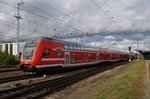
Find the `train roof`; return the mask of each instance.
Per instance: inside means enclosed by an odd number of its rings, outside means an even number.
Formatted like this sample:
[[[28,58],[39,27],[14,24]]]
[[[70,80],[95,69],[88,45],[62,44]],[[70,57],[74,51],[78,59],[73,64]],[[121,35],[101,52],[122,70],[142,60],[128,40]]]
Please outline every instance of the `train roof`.
[[[32,41],[37,42],[41,40],[43,40],[54,41],[66,44],[67,45],[73,45],[82,47],[93,48],[98,50],[96,51],[100,51],[106,53],[106,52],[117,53],[122,53],[127,54],[127,53],[119,51],[113,50],[108,49],[99,47],[88,46],[83,44],[80,44],[72,42],[60,40],[52,38],[46,37],[37,37],[39,38],[35,38],[31,40],[28,41],[30,42],[34,42]]]
[[[106,50],[108,50],[103,48],[97,47],[89,46],[82,44],[80,44],[72,42],[60,40],[47,37],[41,37],[41,39],[52,41],[60,42],[65,44],[74,45],[85,47],[89,47],[97,49]]]
[[[114,50],[110,50],[111,53],[117,53],[128,54],[126,52],[118,51]]]

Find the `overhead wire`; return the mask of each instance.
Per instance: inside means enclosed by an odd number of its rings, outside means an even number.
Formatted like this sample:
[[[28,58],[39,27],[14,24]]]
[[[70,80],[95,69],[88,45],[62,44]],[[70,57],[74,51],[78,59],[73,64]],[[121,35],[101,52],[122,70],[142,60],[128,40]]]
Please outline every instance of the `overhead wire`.
[[[54,20],[52,20],[48,18],[35,13],[33,13],[33,12],[22,9],[19,9],[33,15],[43,18],[47,20],[49,20],[62,25],[66,25],[64,23]],[[1,3],[2,3],[6,5],[10,6],[17,9],[17,7],[5,2],[1,1],[0,2]],[[74,27],[72,27],[73,29],[80,32],[81,33],[86,33]]]
[[[63,12],[60,10],[52,6],[48,3],[42,0],[38,0],[38,3],[39,1],[42,5],[43,3],[45,7],[46,5],[47,9],[49,9],[54,10],[59,13],[60,13],[65,16],[70,18],[76,21],[79,21],[77,20],[69,15],[70,14],[65,14],[67,13]],[[77,31],[82,32],[84,31],[79,30],[78,28]],[[69,29],[70,29],[70,28],[69,27]],[[68,36],[67,35],[67,37],[68,37]]]
[[[53,21],[53,22],[61,24],[60,22],[50,19],[46,17],[42,16],[38,14],[33,13],[33,12],[22,9],[21,10],[33,15],[43,18],[47,20]],[[17,9],[18,8],[10,4],[0,1],[2,3],[12,7]],[[9,13],[6,14],[8,14],[14,17],[15,16]],[[23,19],[26,20],[27,20],[27,19]],[[30,20],[30,21],[31,21],[32,20]],[[28,21],[29,21],[29,20],[28,20]]]
[[[67,23],[64,24],[64,22],[61,22],[63,21],[54,16],[48,13],[47,12],[40,9],[27,2],[24,2],[27,4],[40,11],[56,19],[57,20],[59,20],[56,22],[60,21],[62,21],[58,23],[62,23],[60,24],[64,25]],[[82,33],[86,33],[74,27],[71,27],[74,29]]]
[[[97,5],[97,9],[98,8],[110,19],[113,23],[117,25],[118,29],[121,29],[119,30],[123,31],[119,25],[117,24],[116,23],[113,19],[112,21],[112,17],[101,8],[102,7],[98,5],[94,0],[90,0],[96,7]]]
[[[102,11],[105,15],[106,16],[108,17],[111,22],[112,20],[112,23],[113,23],[117,26],[121,33],[122,31],[123,33],[122,27],[121,29],[120,25],[119,25],[112,19],[115,17],[111,17],[108,13],[104,11],[102,7],[98,4],[97,3],[95,0],[89,0],[100,10],[98,11]],[[112,26],[114,24],[110,25]],[[110,27],[110,29],[111,29],[111,28]]]
[[[62,15],[72,18],[74,17],[72,17],[68,14],[65,13],[54,7],[53,7],[44,1],[42,0],[40,0],[36,1],[42,4],[45,4],[43,5],[47,7],[47,11],[49,9],[57,11],[59,13],[64,14]],[[78,30],[80,29],[75,29],[78,31],[83,32],[83,31]],[[61,19],[60,21],[62,21]],[[58,18],[57,17],[57,19],[58,19]],[[77,20],[76,19],[76,21],[77,21]]]
[[[21,10],[33,15],[43,18],[47,20],[49,20],[55,22],[59,24],[66,25],[64,23],[60,22],[59,21],[61,20],[58,21],[50,19],[44,16],[38,15],[40,14],[33,13],[33,12],[22,9]],[[41,12],[45,13],[54,18],[58,20],[58,18],[56,18],[53,16],[52,16],[46,12],[30,4],[26,2],[26,3],[36,9],[41,11]],[[17,9],[18,8],[10,4],[0,1],[0,2],[10,6]],[[73,27],[73,29],[83,33],[86,33],[78,29]]]
[[[33,5],[29,3],[24,1],[24,3],[40,11],[54,18],[55,19],[59,20],[60,22],[61,20],[54,16],[50,14],[45,11],[44,11]]]
[[[42,0],[38,0],[41,2],[43,2],[43,4],[46,4],[44,5],[48,7],[46,8],[52,9],[64,15],[65,16],[69,17],[75,20],[76,20],[76,19],[72,17],[68,14],[67,14],[64,12],[63,12],[60,10],[52,6],[48,3]]]
[[[106,0],[102,0],[109,8],[111,11],[111,13],[112,11],[115,16],[115,20],[117,17],[120,21],[121,20],[120,16],[116,13],[110,5]],[[119,24],[119,23],[118,22],[118,24]]]
[[[46,2],[42,0],[38,0],[43,3],[42,4],[44,3],[47,7],[47,8],[50,9],[57,11],[59,13],[63,14],[63,15],[73,19],[76,21],[79,21],[77,20],[69,15],[70,14],[65,14],[67,13],[63,12],[56,8],[50,5]],[[85,34],[86,33],[76,28],[73,28],[76,30],[82,33],[83,33],[83,37]],[[72,36],[69,37],[76,36],[74,35],[72,35],[72,32],[71,34]],[[68,39],[68,35],[67,33],[67,37]],[[80,33],[78,34],[81,35]]]

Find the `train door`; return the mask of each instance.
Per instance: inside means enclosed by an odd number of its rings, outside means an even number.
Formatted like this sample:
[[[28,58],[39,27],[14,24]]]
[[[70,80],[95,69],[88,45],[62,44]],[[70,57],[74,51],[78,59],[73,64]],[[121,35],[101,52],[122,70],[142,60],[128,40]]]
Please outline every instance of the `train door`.
[[[96,61],[99,61],[99,54],[97,52],[96,57]]]
[[[65,65],[64,63],[65,67],[68,67],[70,64],[70,52],[65,52]]]
[[[110,53],[110,62],[112,59],[112,53]]]

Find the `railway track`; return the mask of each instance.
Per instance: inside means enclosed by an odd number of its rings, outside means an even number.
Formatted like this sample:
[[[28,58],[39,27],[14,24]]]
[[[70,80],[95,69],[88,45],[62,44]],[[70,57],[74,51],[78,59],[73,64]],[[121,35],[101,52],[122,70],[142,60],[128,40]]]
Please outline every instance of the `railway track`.
[[[19,98],[17,97],[28,99],[26,98],[31,99],[35,99],[40,98],[47,95],[48,94],[49,94],[61,88],[63,88],[69,85],[85,78],[91,76],[100,72],[101,72],[111,69],[115,67],[118,67],[114,65],[115,66],[108,66],[96,67],[92,68],[76,73],[72,73],[62,77],[54,79],[41,82],[33,84],[23,86],[16,88],[0,91],[0,99]]]
[[[15,68],[17,69],[6,69],[0,70],[0,73],[11,72],[17,71],[21,71],[22,70]]]
[[[15,77],[1,78],[0,80],[0,84],[3,83],[5,83],[13,81],[22,80],[32,78],[40,77],[41,76],[42,78],[42,75],[32,75],[28,74],[30,75],[23,75]]]

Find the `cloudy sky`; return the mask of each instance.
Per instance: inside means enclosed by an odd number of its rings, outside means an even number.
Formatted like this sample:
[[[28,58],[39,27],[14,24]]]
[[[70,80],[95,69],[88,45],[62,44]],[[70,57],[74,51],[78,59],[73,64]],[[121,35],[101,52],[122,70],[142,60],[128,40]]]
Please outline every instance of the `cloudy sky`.
[[[17,21],[15,17],[14,17],[17,13],[17,3],[24,2],[20,6],[20,14],[23,19],[20,19],[20,40],[25,40],[43,36],[62,39],[66,40],[70,40],[74,42],[86,44],[94,46],[98,46],[107,48],[123,50],[127,50],[129,46],[132,46],[132,49],[150,49],[150,9],[149,4],[150,6],[150,0],[0,0],[0,41],[10,42],[11,41],[15,41],[17,37]]]

